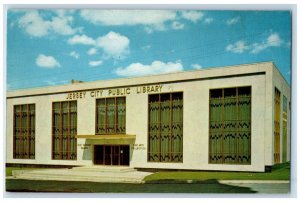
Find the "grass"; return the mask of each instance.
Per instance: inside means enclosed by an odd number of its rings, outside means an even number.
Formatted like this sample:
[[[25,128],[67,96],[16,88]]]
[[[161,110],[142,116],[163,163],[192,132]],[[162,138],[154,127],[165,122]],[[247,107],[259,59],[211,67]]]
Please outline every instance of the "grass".
[[[240,187],[231,185],[221,184],[215,180],[198,182],[196,183],[177,183],[143,184],[110,183],[85,182],[57,181],[46,181],[32,180],[10,179],[6,179],[6,191],[11,192],[51,192],[86,193],[255,193],[257,192],[247,187]],[[56,198],[59,195],[55,195]]]
[[[175,171],[159,172],[153,174],[145,177],[145,181],[147,182],[165,180],[210,180],[214,179],[221,180],[290,180],[290,163],[283,163],[285,164],[280,164],[273,167],[271,172],[260,173],[250,172],[240,172],[206,171],[189,171],[179,172]]]
[[[276,165],[272,168],[272,172],[261,173],[247,172],[239,172],[205,171],[168,171],[158,172],[148,176],[146,176],[145,180],[146,182],[162,180],[210,180],[214,179],[221,180],[290,180],[290,163],[280,164]],[[22,167],[24,168],[16,167],[6,167],[6,176],[12,176],[12,170],[27,169],[25,170],[42,169],[40,168],[30,168]]]
[[[6,191],[13,192],[68,192],[75,193],[73,192],[82,193],[257,193],[252,188],[218,183],[218,180],[289,180],[290,176],[290,164],[288,163],[273,166],[272,172],[263,173],[237,172],[212,172],[207,171],[187,172],[176,171],[170,172],[159,172],[146,177],[146,183],[144,184],[105,183],[89,182],[61,181],[47,181],[33,180],[11,179],[6,179]],[[277,193],[278,190],[287,189],[286,185],[269,184],[271,185],[259,185],[262,186],[267,186],[268,189],[274,189],[272,193]],[[35,168],[28,168],[6,167],[6,176],[11,176],[12,170],[23,169],[37,169]],[[186,180],[192,180],[188,184]]]

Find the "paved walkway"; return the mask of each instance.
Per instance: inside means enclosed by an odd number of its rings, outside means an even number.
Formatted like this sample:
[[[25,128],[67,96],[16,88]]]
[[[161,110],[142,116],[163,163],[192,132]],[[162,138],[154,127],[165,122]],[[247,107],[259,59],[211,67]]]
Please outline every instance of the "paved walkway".
[[[143,178],[153,173],[147,172],[141,172],[129,167],[115,167],[93,166],[87,166],[85,167],[75,167],[71,169],[47,169],[25,170],[18,170],[12,171],[12,177],[8,177],[7,179],[15,179],[38,180],[44,180],[65,181],[82,181],[99,182],[122,183],[144,183]]]
[[[228,185],[241,187],[248,188],[257,193],[270,194],[286,194],[290,193],[290,181],[284,180],[219,180],[219,183]]]
[[[32,180],[39,180],[39,184],[42,184],[32,190],[45,191],[61,191],[76,190],[79,192],[121,192],[125,193],[129,192],[154,193],[227,193],[252,193],[275,194],[286,194],[290,192],[290,182],[285,180],[216,180],[198,181],[194,180],[182,181],[168,181],[148,182],[144,184],[143,178],[153,173],[147,172],[141,172],[129,167],[122,167],[92,166],[87,166],[85,167],[75,167],[71,169],[47,169],[25,170],[14,170],[11,177],[7,177],[7,184],[10,188],[7,190],[27,190],[28,184]],[[92,190],[88,187],[83,186],[78,182],[93,183],[99,183],[92,186]],[[53,185],[52,181],[59,181],[63,183],[62,187],[57,186],[51,187]],[[25,186],[18,182],[23,182],[24,180],[29,182],[24,182]],[[133,185],[125,184],[125,183],[130,183]]]

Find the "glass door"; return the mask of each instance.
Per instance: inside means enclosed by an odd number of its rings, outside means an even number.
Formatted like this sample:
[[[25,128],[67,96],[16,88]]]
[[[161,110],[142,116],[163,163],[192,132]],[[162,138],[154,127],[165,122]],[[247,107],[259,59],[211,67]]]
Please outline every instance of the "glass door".
[[[130,153],[129,145],[95,145],[94,148],[94,164],[101,165],[114,165],[118,166],[129,165]]]

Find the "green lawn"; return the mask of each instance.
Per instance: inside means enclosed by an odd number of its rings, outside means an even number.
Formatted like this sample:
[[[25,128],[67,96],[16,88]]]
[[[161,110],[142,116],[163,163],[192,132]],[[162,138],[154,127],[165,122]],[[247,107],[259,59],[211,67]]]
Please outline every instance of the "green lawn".
[[[85,182],[59,181],[50,181],[28,180],[10,179],[6,179],[6,191],[11,192],[62,192],[85,193],[178,193],[244,193],[255,193],[257,192],[247,187],[240,187],[231,185],[221,184],[215,180],[204,181],[193,183],[188,183],[184,182],[180,183],[165,183],[153,184],[149,183],[143,184],[112,183]]]
[[[145,180],[147,182],[162,180],[209,180],[213,179],[222,180],[290,180],[290,163],[285,163],[277,165],[272,168],[272,172],[261,173],[245,172],[232,172],[210,171],[170,171],[158,172],[153,174],[146,177]],[[6,167],[6,176],[12,176],[12,170],[29,169],[42,169],[40,168],[28,168],[10,167]]]
[[[177,171],[169,172],[159,172],[146,177],[146,183],[144,184],[105,183],[89,182],[78,182],[70,181],[66,182],[56,181],[24,180],[18,179],[6,179],[6,191],[13,192],[77,192],[86,193],[90,192],[99,193],[253,193],[257,192],[248,187],[245,187],[222,184],[217,181],[220,180],[289,180],[290,176],[290,163],[274,166],[271,172],[266,173],[234,172],[210,172],[206,171],[188,172]],[[35,168],[26,168],[6,167],[6,176],[11,176],[12,170],[21,169],[37,169]],[[284,184],[282,185],[259,185],[262,186],[269,186],[269,189],[275,188],[272,193],[277,193],[278,186],[287,186]],[[187,180],[192,180],[187,183]]]
[[[245,172],[232,172],[210,171],[187,171],[181,172],[174,171],[162,172],[158,172],[148,176],[145,179],[146,182],[156,181],[163,180],[210,180],[214,179],[221,180],[290,180],[290,165],[291,164],[287,163],[277,165],[272,168],[272,172],[261,173]]]

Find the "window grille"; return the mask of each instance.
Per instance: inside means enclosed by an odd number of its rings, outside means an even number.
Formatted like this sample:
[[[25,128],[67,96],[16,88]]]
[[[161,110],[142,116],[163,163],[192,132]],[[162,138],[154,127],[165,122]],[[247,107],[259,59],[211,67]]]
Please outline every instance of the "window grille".
[[[100,135],[109,134],[125,134],[126,132],[126,98],[124,97],[115,97],[113,98],[105,98],[97,99],[96,102],[96,134]]]
[[[283,111],[282,118],[283,116],[282,123],[283,136],[282,151],[282,162],[286,162],[287,160],[287,134],[288,120],[287,103],[287,99],[284,95],[283,98]]]
[[[65,101],[63,102],[54,102],[52,106],[52,119],[53,123],[52,132],[52,158],[60,160],[77,160],[77,141],[75,137],[77,134],[77,101]]]
[[[280,163],[280,124],[281,106],[281,95],[280,91],[276,88],[275,88],[274,105],[275,103],[274,120],[274,162],[275,164]]]
[[[149,103],[148,114],[149,118],[148,133],[148,161],[153,162],[183,162],[183,93],[168,93],[166,94],[157,94],[149,95]]]
[[[34,159],[35,157],[35,104],[25,104],[21,105],[15,105],[14,108],[14,114],[13,145],[13,158],[18,159]]]
[[[235,87],[237,88],[214,89],[210,90],[209,113],[209,162],[217,164],[251,164],[251,87]]]

